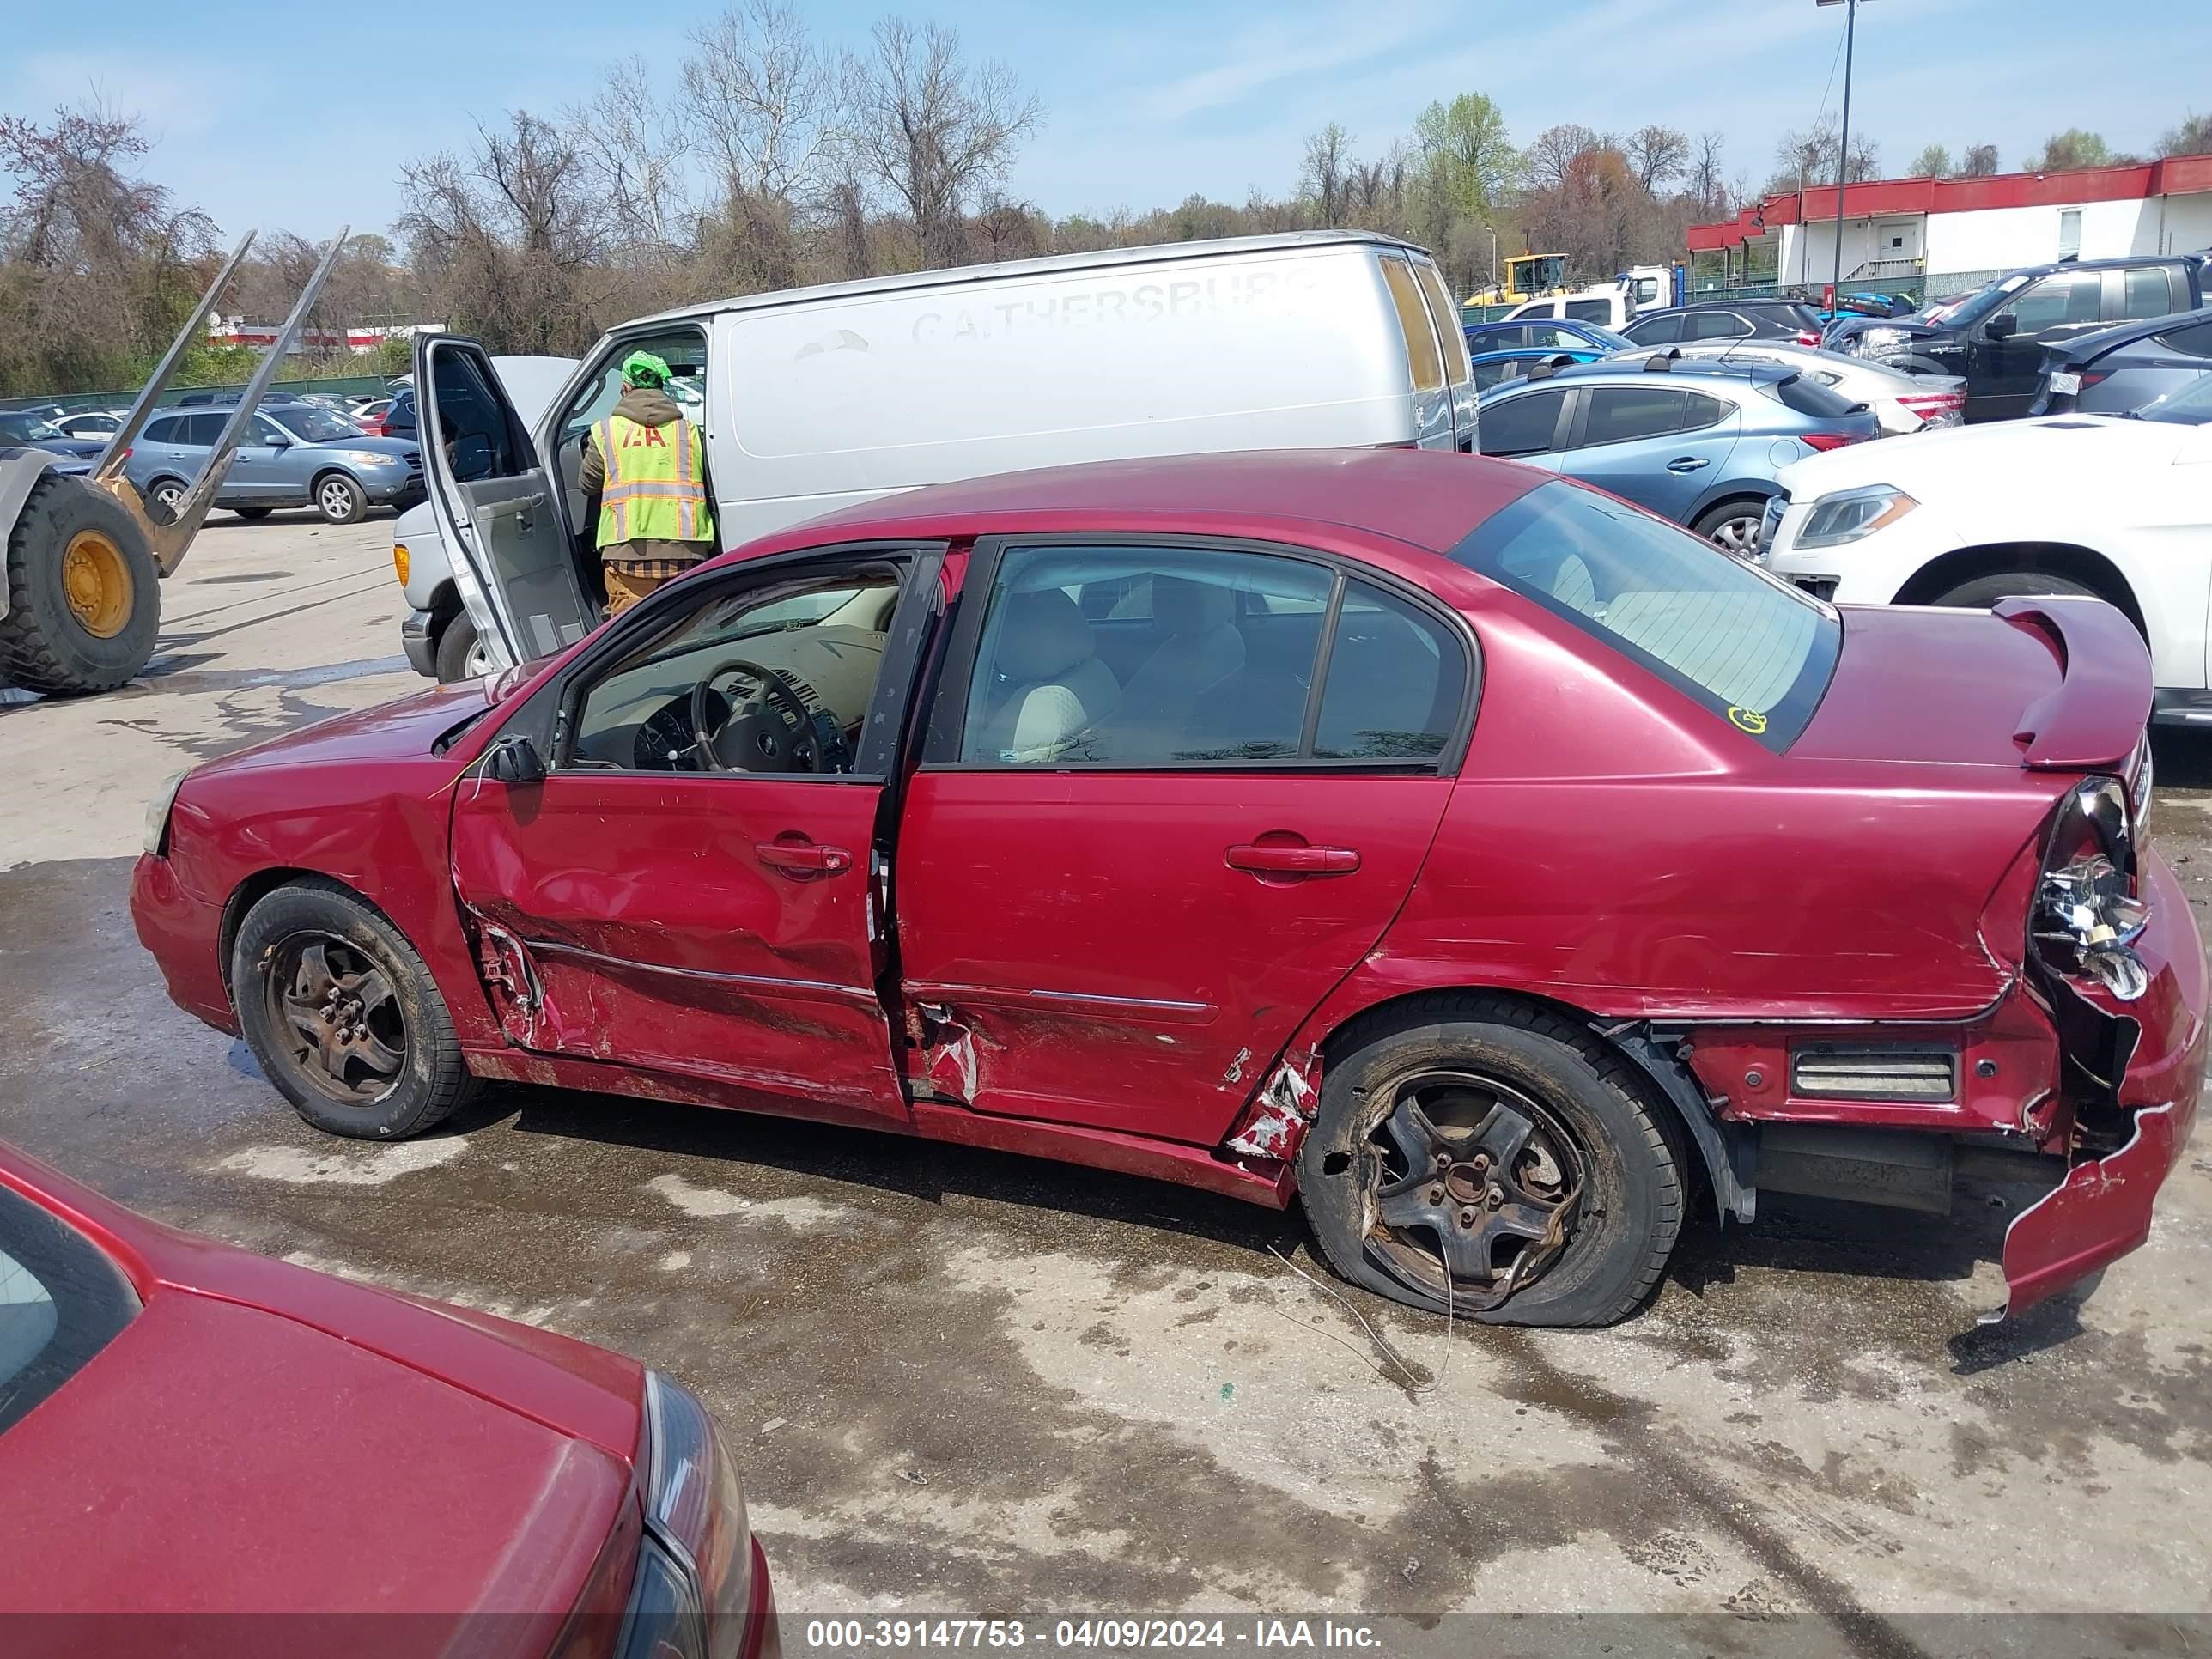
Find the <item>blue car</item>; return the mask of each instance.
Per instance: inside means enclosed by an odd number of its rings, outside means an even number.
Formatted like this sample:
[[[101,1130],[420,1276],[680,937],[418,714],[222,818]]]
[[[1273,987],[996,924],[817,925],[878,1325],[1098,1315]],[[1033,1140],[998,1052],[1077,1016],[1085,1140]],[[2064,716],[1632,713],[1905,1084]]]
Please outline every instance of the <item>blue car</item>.
[[[1778,469],[1811,453],[1879,436],[1879,421],[1866,407],[1780,363],[1681,357],[1661,351],[1548,370],[1541,367],[1482,394],[1479,404],[1480,447],[1483,454],[1519,459],[1598,486],[1685,526],[1736,556],[1751,556]]]
[[[1630,348],[1632,343],[1623,336],[1601,325],[1571,319],[1532,318],[1464,325],[1464,331],[1470,353],[1478,355],[1523,349],[1590,352],[1595,356]]]
[[[1587,345],[1571,349],[1519,349],[1492,350],[1477,353],[1472,356],[1474,385],[1479,394],[1506,381],[1522,377],[1541,364],[1555,368],[1595,361],[1608,354],[1600,347]]]

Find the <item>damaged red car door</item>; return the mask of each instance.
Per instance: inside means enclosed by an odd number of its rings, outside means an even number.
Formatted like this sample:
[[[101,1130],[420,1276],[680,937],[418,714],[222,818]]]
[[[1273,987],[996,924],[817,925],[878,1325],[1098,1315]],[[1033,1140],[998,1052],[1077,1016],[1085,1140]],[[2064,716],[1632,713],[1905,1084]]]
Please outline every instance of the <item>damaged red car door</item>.
[[[1285,549],[1091,537],[984,543],[970,571],[964,605],[920,768],[910,780],[896,855],[900,958],[917,1092],[987,1111],[1212,1146],[1223,1139],[1306,1014],[1379,940],[1413,884],[1448,799],[1472,703],[1473,647],[1462,623],[1380,574]]]
[[[884,673],[894,615],[916,582],[915,556],[874,555],[738,570],[678,585],[617,623],[612,637],[565,683],[546,776],[511,783],[472,775],[459,783],[453,811],[452,874],[460,902],[477,921],[481,970],[509,1039],[525,1048],[731,1085],[829,1115],[907,1115],[877,980],[882,940],[871,846],[911,662]],[[934,601],[936,556],[928,554],[926,583]]]

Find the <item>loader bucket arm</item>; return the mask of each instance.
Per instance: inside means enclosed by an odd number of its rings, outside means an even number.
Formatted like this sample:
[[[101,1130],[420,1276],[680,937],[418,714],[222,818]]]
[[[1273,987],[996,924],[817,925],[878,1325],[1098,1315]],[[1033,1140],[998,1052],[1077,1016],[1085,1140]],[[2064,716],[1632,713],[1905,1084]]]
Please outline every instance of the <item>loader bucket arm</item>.
[[[271,345],[266,350],[216,442],[201,472],[179,505],[174,519],[167,523],[155,523],[138,492],[124,474],[124,461],[193,343],[202,336],[207,319],[255,239],[248,231],[200,300],[98,460],[88,483],[117,500],[141,529],[161,575],[167,577],[179,567],[211,507],[241,439],[346,243],[350,226],[343,226],[332,240]]]

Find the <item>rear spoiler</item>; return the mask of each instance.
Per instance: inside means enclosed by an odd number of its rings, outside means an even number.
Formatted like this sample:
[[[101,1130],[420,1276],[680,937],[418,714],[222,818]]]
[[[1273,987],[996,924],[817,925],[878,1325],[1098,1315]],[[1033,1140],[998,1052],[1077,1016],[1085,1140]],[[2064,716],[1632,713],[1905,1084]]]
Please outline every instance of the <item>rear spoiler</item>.
[[[2142,635],[2121,611],[2102,599],[2084,596],[2026,596],[2002,599],[1991,608],[1996,617],[2039,638],[2055,654],[2063,677],[2058,686],[2025,708],[2014,737],[2023,750],[2022,764],[2031,769],[2076,771],[2118,769],[2133,754],[2147,727],[2153,701],[2151,661]]]

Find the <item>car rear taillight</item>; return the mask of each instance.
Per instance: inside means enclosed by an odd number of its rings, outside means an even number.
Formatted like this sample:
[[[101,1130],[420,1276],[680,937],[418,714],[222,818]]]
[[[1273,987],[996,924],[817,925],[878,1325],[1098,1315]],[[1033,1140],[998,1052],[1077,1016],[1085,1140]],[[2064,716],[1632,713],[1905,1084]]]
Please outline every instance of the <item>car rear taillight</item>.
[[[1802,441],[1816,451],[1831,451],[1863,440],[1865,434],[1849,433],[1804,433],[1797,434]]]
[[[2080,386],[2084,389],[2095,385],[2110,377],[2113,371],[2083,370],[2079,373]]]
[[[1946,426],[1958,424],[1962,421],[1965,401],[1963,392],[1950,392],[1905,395],[1897,399],[1899,405],[1919,418],[1925,426]]]
[[[1800,331],[1794,337],[1796,343],[1805,346],[1817,348],[1821,344],[1823,337],[1818,331],[1805,330]]]

